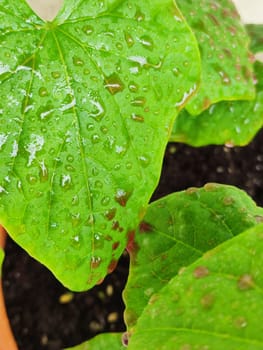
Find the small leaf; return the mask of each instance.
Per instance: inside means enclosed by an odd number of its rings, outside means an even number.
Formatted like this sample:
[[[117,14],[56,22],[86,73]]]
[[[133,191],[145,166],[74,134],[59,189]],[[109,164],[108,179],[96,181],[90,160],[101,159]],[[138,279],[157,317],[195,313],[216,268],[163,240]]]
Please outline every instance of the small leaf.
[[[108,349],[113,350],[118,350],[127,349],[123,346],[122,341],[122,333],[103,333],[105,334],[100,334],[96,336],[90,340],[81,344],[77,346],[65,349],[66,350],[104,350]]]
[[[253,53],[256,53],[263,52],[263,24],[247,24],[246,27],[248,33],[251,39],[251,43],[250,46]]]
[[[181,142],[194,146],[203,146],[211,144],[225,144],[231,146],[242,146],[248,144],[263,125],[263,63],[256,61],[254,66],[257,79],[257,93],[255,101],[224,101],[213,105],[207,110],[197,116],[191,116],[185,109],[180,113],[175,122],[170,139],[170,141]]]
[[[223,100],[250,100],[254,98],[255,93],[252,76],[253,69],[250,55],[248,50],[249,38],[232,1],[228,0],[215,1],[207,0],[198,1],[192,0],[177,0],[177,3],[187,20],[195,34],[199,44],[202,66],[202,78],[200,88],[197,93],[186,106],[187,111],[192,115],[197,115],[208,108],[210,105]]]
[[[16,242],[49,268],[64,285],[73,290],[85,290],[102,280],[116,262],[126,246],[128,231],[136,227],[158,182],[163,156],[170,130],[184,95],[196,89],[199,80],[200,64],[197,43],[187,24],[172,0],[158,1],[80,1],[66,0],[56,19],[52,22],[42,22],[22,0],[2,0],[0,8],[0,89],[1,93],[0,110],[0,222]],[[178,67],[182,73],[179,78],[174,75],[173,67]]]
[[[201,188],[190,188],[186,191],[175,193],[150,204],[145,217],[138,230],[133,241],[128,246],[131,258],[129,278],[124,293],[124,298],[126,306],[125,313],[125,320],[128,328],[133,327],[151,297],[157,292],[184,267],[192,263],[210,249],[240,233],[263,220],[263,209],[257,207],[246,193],[234,187],[216,184],[208,184]]]
[[[164,349],[182,350],[195,349],[231,350],[235,349],[242,350],[263,350],[263,325],[262,321],[263,300],[262,296],[263,282],[263,225],[259,225],[222,244],[188,267],[181,275],[174,278],[157,294],[152,297],[139,320],[134,333],[130,338],[129,350],[142,349],[147,343],[147,350]]]

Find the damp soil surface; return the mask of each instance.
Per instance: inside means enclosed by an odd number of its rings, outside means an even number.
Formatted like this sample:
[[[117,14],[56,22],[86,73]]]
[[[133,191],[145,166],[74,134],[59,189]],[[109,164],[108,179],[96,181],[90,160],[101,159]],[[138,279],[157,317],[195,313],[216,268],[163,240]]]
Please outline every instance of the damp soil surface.
[[[115,271],[105,279],[102,284],[85,293],[71,293],[60,284],[46,268],[31,258],[9,238],[6,249],[6,256],[3,268],[3,284],[8,314],[20,350],[58,350],[78,344],[102,332],[125,330],[122,314],[124,309],[121,294],[126,282],[129,263],[127,254],[123,255]],[[167,194],[194,186],[199,187],[208,182],[216,182],[234,185],[248,192],[259,205],[263,206],[263,131],[261,131],[250,145],[245,147],[229,148],[221,146],[211,146],[199,148],[194,148],[180,144],[169,144],[166,151],[160,183],[153,196],[153,201]]]

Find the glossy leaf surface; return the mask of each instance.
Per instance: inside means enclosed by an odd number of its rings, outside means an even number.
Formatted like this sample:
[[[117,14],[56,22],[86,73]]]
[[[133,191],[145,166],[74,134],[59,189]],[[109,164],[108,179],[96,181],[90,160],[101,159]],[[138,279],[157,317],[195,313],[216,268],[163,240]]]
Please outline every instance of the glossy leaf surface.
[[[113,350],[123,350],[127,348],[122,345],[122,333],[103,333],[105,334],[100,334],[96,336],[90,340],[84,343],[74,347],[68,348],[65,350],[104,350],[108,349]]]
[[[252,78],[252,73],[253,69],[248,49],[249,42],[249,38],[232,1],[228,0],[215,1],[209,0],[196,1],[194,0],[178,0],[177,3],[195,34],[199,44],[202,64],[202,78],[200,88],[198,92],[190,102],[186,106],[187,111],[192,115],[198,115],[212,104],[223,100],[252,99],[255,93]]]
[[[256,53],[263,52],[263,24],[250,24],[245,26],[248,32],[251,39],[251,43],[250,46],[253,53]]]
[[[164,151],[170,129],[178,110],[184,103],[184,96],[196,88],[200,73],[200,66],[198,50],[195,38],[172,0],[158,1],[73,1],[67,0],[54,22],[44,22],[37,17],[23,0],[2,0],[0,8],[0,89],[1,93],[0,110],[0,222],[14,239],[33,256],[48,267],[69,288],[75,290],[86,290],[98,282],[113,268],[126,245],[126,233],[135,228],[144,212],[150,197],[158,181]],[[179,77],[174,74],[174,67],[178,67],[182,73]]]
[[[170,141],[181,142],[189,144],[193,146],[202,146],[212,144],[226,144],[230,146],[242,146],[248,144],[263,125],[263,65],[260,61],[254,64],[257,81],[257,93],[255,101],[226,101],[220,102],[209,107],[210,108],[197,116],[192,116],[184,109],[179,115],[176,120],[171,134]]]
[[[262,321],[263,300],[262,296],[263,284],[263,225],[258,225],[219,246],[191,265],[180,275],[174,278],[158,294],[153,296],[139,320],[134,333],[131,338],[128,349],[133,350],[142,349],[153,350],[158,349],[169,350],[196,349],[231,350],[235,349],[242,350],[263,350],[263,325]]]
[[[129,278],[124,293],[124,298],[126,306],[125,313],[125,320],[128,328],[133,327],[151,297],[167,284],[169,280],[177,274],[180,269],[191,264],[206,252],[223,242],[251,227],[263,220],[263,209],[258,207],[245,192],[231,186],[215,184],[207,184],[202,189],[193,188],[167,196],[149,205],[145,218],[135,236],[134,241],[130,243],[129,248],[131,258]]]

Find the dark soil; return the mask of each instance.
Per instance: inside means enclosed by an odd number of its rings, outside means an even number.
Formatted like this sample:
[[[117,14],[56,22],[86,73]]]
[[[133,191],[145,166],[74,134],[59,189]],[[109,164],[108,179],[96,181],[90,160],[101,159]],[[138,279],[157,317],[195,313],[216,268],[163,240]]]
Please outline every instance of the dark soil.
[[[62,286],[58,282],[48,270],[30,257],[9,238],[6,251],[6,257],[3,269],[4,290],[8,312],[16,339],[20,350],[59,350],[82,342],[100,332],[125,330],[122,315],[124,306],[120,296],[127,278],[128,266],[128,257],[124,254],[115,272],[108,276],[103,283],[88,292],[71,294]],[[217,146],[202,147],[197,149],[179,144],[171,144],[167,147],[160,184],[152,198],[156,199],[167,194],[194,186],[202,186],[208,182],[217,182],[235,185],[247,191],[259,205],[263,206],[263,129],[250,145],[242,148],[229,148]]]

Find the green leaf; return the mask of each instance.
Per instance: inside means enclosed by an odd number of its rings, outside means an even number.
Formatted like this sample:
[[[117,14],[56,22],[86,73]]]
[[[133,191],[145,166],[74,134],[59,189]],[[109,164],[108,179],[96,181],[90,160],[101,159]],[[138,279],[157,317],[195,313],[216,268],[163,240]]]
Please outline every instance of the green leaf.
[[[126,245],[128,232],[136,227],[158,182],[162,160],[170,129],[184,95],[198,84],[200,65],[197,45],[194,37],[172,0],[158,1],[76,1],[66,0],[57,18],[52,22],[43,22],[33,13],[24,0],[2,0],[0,8],[0,89],[1,93],[0,112],[0,222],[14,239],[34,257],[49,268],[64,285],[73,290],[86,290],[98,282],[113,268]],[[174,67],[179,67],[182,74],[179,78],[174,75]]]
[[[173,277],[177,274],[180,269],[192,263],[210,249],[255,225],[263,218],[263,209],[257,207],[246,193],[232,186],[213,184],[206,184],[203,189],[191,188],[185,191],[172,194],[149,205],[146,215],[135,235],[134,241],[131,241],[128,247],[131,257],[129,278],[124,293],[124,298],[126,306],[125,315],[126,323],[129,329],[135,324],[152,295],[159,291]]]
[[[249,35],[251,39],[251,42],[250,46],[253,53],[256,53],[263,52],[263,24],[250,24],[245,26]]]
[[[256,61],[255,66],[256,77],[258,81],[256,86],[257,92],[255,101],[224,101],[213,105],[207,110],[197,116],[192,116],[184,109],[179,115],[176,120],[171,134],[170,141],[183,142],[193,146],[202,146],[212,144],[226,144],[230,146],[242,146],[248,144],[263,125],[263,63]]]
[[[263,350],[263,325],[262,320],[263,300],[262,296],[263,284],[263,225],[259,225],[224,243],[208,253],[191,265],[180,275],[174,278],[157,294],[152,297],[139,320],[134,333],[131,337],[128,350],[145,349],[149,350],[162,349],[185,350],[196,349],[231,350],[235,349],[242,350]]]
[[[122,344],[122,333],[103,333],[105,334],[100,334],[96,336],[90,340],[79,345],[74,347],[68,348],[65,350],[104,350],[108,349],[113,350],[119,350],[126,349]]]
[[[253,84],[252,75],[253,69],[248,48],[249,42],[249,38],[232,1],[228,0],[215,1],[207,0],[198,1],[192,0],[177,0],[177,3],[195,34],[198,41],[201,55],[202,69],[202,76],[201,85],[199,91],[189,102],[186,107],[187,111],[192,115],[197,115],[214,103],[224,100],[252,100],[255,96],[255,90]]]

